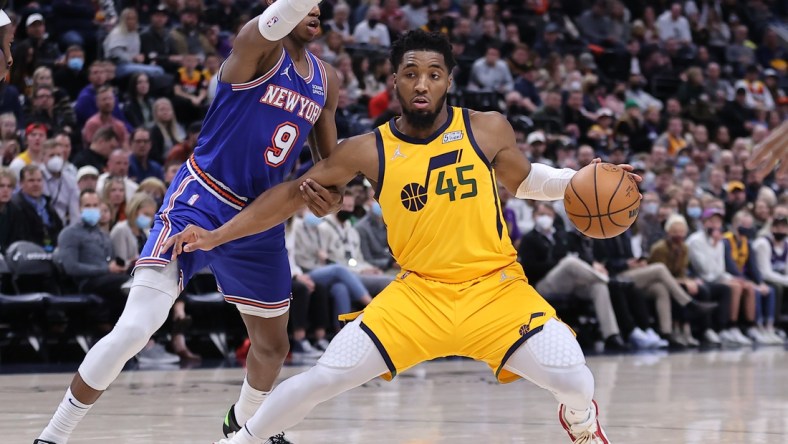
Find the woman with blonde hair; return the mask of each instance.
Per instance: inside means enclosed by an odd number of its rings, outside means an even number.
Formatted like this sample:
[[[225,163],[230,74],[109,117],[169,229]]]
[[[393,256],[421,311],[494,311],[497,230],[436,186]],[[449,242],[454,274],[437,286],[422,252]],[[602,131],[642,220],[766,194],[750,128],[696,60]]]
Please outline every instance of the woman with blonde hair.
[[[177,122],[172,103],[168,98],[163,97],[156,100],[153,105],[153,119],[154,123],[151,129],[151,133],[152,147],[148,157],[158,162],[162,163],[173,146],[183,141],[186,135],[184,128]]]
[[[127,204],[126,199],[125,182],[123,177],[108,177],[104,184],[101,195],[102,200],[108,205],[111,214],[109,225],[110,231],[118,222],[126,220],[126,216],[125,209]]]
[[[135,8],[124,8],[121,13],[118,22],[107,36],[103,45],[105,56],[116,63],[117,69],[116,75],[121,78],[136,72],[144,72],[150,76],[161,76],[164,72],[160,66],[145,64],[145,57],[141,52],[141,42],[139,32],[139,19]]]
[[[147,193],[136,192],[126,206],[125,209],[126,220],[116,223],[110,231],[110,237],[112,241],[114,251],[116,256],[129,264],[135,261],[139,257],[139,253],[147,238],[147,233],[151,226],[157,208],[156,203]]]
[[[167,187],[163,181],[155,177],[149,177],[140,182],[140,183],[136,193],[143,192],[151,196],[158,206],[162,204],[164,195],[166,194]]]

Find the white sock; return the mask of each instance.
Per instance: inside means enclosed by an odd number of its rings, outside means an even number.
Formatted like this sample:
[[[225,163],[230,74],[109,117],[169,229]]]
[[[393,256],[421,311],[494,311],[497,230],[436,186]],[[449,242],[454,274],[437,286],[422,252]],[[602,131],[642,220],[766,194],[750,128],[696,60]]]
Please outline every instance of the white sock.
[[[66,444],[70,436],[74,429],[90,409],[92,405],[87,405],[80,402],[74,397],[69,387],[57,410],[47,426],[38,437],[40,439],[54,442],[58,444]]]
[[[252,435],[245,426],[239,432],[234,435],[230,441],[231,444],[261,444],[266,443],[267,439],[258,438]]]
[[[567,421],[570,425],[581,424],[589,421],[592,411],[591,407],[584,410],[576,410],[572,409],[567,406],[565,409],[565,417]]]
[[[253,416],[270,392],[270,391],[265,392],[255,389],[249,385],[247,378],[245,378],[242,387],[239,398],[235,405],[234,410],[235,416],[238,424],[242,426]]]

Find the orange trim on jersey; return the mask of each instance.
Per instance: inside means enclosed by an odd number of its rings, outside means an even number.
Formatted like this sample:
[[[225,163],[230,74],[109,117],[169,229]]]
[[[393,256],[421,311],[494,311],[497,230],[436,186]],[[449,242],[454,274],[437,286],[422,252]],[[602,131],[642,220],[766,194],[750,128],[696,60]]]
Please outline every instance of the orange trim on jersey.
[[[243,305],[246,305],[254,307],[263,309],[270,310],[278,309],[287,307],[290,303],[290,298],[279,302],[273,303],[267,303],[249,299],[233,296],[224,295],[224,297],[227,302]]]
[[[206,174],[197,164],[192,154],[189,158],[189,164],[202,181],[223,198],[235,205],[236,205],[242,208],[246,206],[246,202],[240,199],[235,195],[226,190]]]
[[[312,80],[314,76],[314,66],[311,53],[307,52],[307,57],[309,69],[309,73],[308,73],[307,77],[302,77],[298,74],[306,83],[310,83]],[[295,66],[293,66],[294,71],[295,70]]]
[[[328,86],[326,69],[324,64],[323,61],[316,57],[315,58],[318,62],[318,71],[319,69],[321,75],[322,85],[326,99],[327,102],[328,90]]]
[[[285,51],[283,47],[282,53],[278,61],[275,66],[262,76],[254,80],[248,82],[242,83],[232,83],[231,86],[233,91],[244,90],[254,88],[267,81],[279,70],[284,60],[285,56]]]

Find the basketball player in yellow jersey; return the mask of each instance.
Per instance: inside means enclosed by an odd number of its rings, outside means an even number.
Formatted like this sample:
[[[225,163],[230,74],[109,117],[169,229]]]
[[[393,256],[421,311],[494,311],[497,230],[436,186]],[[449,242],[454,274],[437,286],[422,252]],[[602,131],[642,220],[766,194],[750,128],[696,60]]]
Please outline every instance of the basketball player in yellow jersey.
[[[301,194],[312,195],[311,183],[341,186],[360,173],[376,184],[377,196],[389,234],[389,245],[403,272],[337,335],[315,367],[280,384],[237,435],[220,443],[247,444],[264,442],[263,438],[300,422],[315,405],[379,376],[389,379],[420,362],[449,355],[464,355],[487,363],[501,383],[522,377],[553,393],[559,403],[559,421],[574,443],[609,443],[597,419],[598,411],[593,398],[594,380],[572,331],[556,317],[554,309],[528,284],[506,231],[496,185],[498,179],[518,198],[560,200],[574,172],[529,163],[516,146],[514,133],[504,116],[445,106],[454,63],[449,42],[442,35],[412,30],[392,46],[391,62],[395,69],[395,89],[404,114],[370,133],[343,141],[329,158],[320,162],[301,178],[270,189],[226,224],[211,232],[193,226],[169,239],[164,248],[174,247],[174,254],[187,254],[198,249],[208,250],[223,243],[264,230],[282,222],[301,207]]]

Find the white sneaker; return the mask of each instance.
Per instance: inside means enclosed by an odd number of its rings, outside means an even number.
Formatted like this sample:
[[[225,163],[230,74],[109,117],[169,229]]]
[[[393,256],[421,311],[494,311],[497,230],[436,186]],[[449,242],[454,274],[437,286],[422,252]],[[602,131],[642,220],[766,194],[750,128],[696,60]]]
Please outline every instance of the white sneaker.
[[[693,337],[691,333],[685,333],[683,336],[684,341],[688,347],[699,347],[700,343],[697,339]]]
[[[759,327],[752,326],[747,329],[747,337],[753,341],[754,343],[764,345],[769,343],[769,339],[764,335]]]
[[[740,345],[737,339],[734,335],[731,329],[726,329],[719,332],[719,337],[723,344],[730,345]]]
[[[320,349],[318,350],[326,351],[329,345],[329,341],[324,338],[320,338],[322,339],[317,340],[315,344],[314,343],[315,348]]]
[[[732,327],[730,330],[733,337],[739,344],[744,345],[751,345],[753,344],[752,340],[751,340],[744,335],[738,327]]]
[[[669,341],[665,339],[661,338],[661,336],[655,332],[654,328],[649,328],[645,331],[649,337],[653,342],[653,348],[667,348],[669,345]]]
[[[711,329],[707,329],[704,333],[704,340],[709,343],[715,345],[719,345],[722,341],[720,337],[715,331]]]
[[[176,364],[180,362],[180,357],[174,354],[168,353],[164,347],[161,344],[155,343],[150,348],[144,349],[137,354],[136,357],[140,365],[153,365],[172,364]]]
[[[767,328],[765,334],[771,339],[771,343],[775,345],[780,345],[784,344],[785,341],[780,337],[774,329],[772,326],[771,328]]]
[[[303,339],[299,341],[294,341],[292,353],[295,355],[299,355],[306,358],[319,358],[323,352],[319,350],[312,346],[308,339]]]
[[[654,341],[640,328],[636,327],[630,334],[629,338],[629,342],[637,349],[648,349],[652,348],[656,345]]]
[[[562,426],[569,436],[573,444],[611,444],[598,420],[598,407],[596,401],[592,401],[591,411],[588,418],[585,422],[578,424],[569,424],[565,417],[565,411],[566,407],[563,405],[559,405],[559,420]]]

